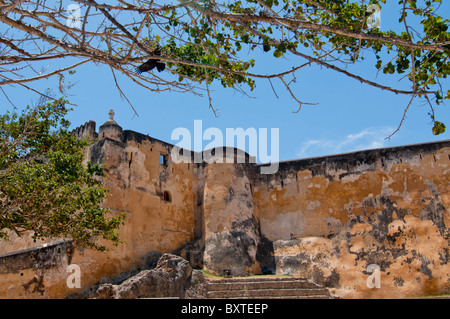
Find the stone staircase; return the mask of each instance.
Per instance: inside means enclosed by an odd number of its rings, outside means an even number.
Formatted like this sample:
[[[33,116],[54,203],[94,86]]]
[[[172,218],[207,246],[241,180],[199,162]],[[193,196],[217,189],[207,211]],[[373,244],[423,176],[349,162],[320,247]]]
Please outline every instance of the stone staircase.
[[[334,299],[333,295],[325,288],[303,278],[292,277],[262,276],[251,276],[249,277],[241,277],[214,279],[208,279],[207,288],[207,298],[232,299]]]

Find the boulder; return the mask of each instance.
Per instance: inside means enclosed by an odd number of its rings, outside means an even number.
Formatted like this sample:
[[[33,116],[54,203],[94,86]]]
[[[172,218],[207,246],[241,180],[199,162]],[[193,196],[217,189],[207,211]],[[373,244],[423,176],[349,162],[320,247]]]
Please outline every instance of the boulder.
[[[204,286],[205,279],[200,271],[193,271],[188,261],[179,256],[166,253],[158,261],[157,265],[154,269],[142,271],[118,285],[108,284],[103,284],[98,287],[96,294],[96,298],[101,299],[124,299],[147,298],[161,298],[168,297],[185,298],[190,296],[192,298],[202,298],[202,286]],[[196,290],[195,285],[199,285],[200,293]]]

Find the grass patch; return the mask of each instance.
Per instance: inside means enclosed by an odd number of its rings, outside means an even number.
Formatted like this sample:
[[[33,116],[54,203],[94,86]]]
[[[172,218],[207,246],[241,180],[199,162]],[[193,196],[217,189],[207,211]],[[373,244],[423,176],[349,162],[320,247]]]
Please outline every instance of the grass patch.
[[[203,275],[207,278],[213,278],[220,279],[225,277],[217,275],[216,275],[209,272],[204,269],[197,269],[201,271],[202,271]]]
[[[417,297],[413,297],[410,299],[438,299],[442,298],[445,299],[449,298],[450,300],[450,294],[442,294],[440,295],[433,295]]]

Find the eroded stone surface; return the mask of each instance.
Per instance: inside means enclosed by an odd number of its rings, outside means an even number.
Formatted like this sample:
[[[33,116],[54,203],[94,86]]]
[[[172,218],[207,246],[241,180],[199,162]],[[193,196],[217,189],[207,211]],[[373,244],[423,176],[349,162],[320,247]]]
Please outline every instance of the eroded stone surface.
[[[205,279],[200,271],[193,271],[188,261],[178,256],[170,254],[164,254],[158,261],[157,265],[154,269],[142,271],[118,285],[108,284],[103,284],[97,289],[96,296],[99,299],[125,299],[148,298],[167,297],[188,298],[202,298],[202,290],[205,283]]]

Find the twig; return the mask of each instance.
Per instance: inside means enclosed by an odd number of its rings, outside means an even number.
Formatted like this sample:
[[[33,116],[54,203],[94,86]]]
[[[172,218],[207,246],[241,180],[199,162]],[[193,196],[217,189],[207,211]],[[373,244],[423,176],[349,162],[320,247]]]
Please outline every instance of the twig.
[[[216,109],[213,107],[212,103],[212,99],[210,93],[208,81],[208,77],[206,69],[205,70],[205,81],[207,94],[208,96],[209,106],[213,112],[215,117],[216,117],[220,116],[216,113]]]
[[[277,98],[278,100],[279,98],[273,86],[270,77],[268,80],[274,93]]]
[[[134,111],[135,115],[139,117],[139,114],[138,114],[133,106],[126,96],[123,92],[118,83],[114,72],[114,70],[111,65],[110,68],[115,82],[115,84],[120,93],[121,97],[125,98],[125,99]]]
[[[299,108],[295,111],[292,112],[294,113],[298,113],[303,105],[316,105],[319,103],[314,103],[302,102],[296,98],[296,97],[293,93],[288,84],[284,81],[283,77],[280,77],[280,79],[286,87],[289,92],[294,100],[298,102],[299,104]]]
[[[406,115],[412,103],[416,96],[417,95],[413,94],[410,101],[405,109],[401,120],[396,130],[387,137],[384,139],[387,140],[389,139],[399,131],[403,123],[406,118]]]

